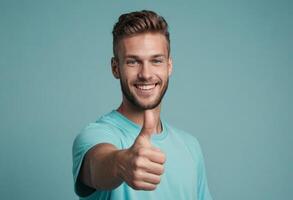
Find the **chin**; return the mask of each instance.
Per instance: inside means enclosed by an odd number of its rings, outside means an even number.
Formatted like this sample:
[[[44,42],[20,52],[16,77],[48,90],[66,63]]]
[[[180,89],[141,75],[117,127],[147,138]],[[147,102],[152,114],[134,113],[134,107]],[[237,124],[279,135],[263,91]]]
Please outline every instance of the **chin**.
[[[160,105],[160,101],[156,101],[149,103],[144,103],[137,101],[135,101],[135,106],[139,108],[139,109],[146,110],[153,109],[159,106]]]

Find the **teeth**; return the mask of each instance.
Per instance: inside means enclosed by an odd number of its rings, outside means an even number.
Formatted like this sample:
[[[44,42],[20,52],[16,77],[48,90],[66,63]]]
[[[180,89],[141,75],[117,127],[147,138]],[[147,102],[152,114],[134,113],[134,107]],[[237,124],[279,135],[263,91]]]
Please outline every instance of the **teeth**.
[[[150,90],[154,88],[155,88],[155,84],[150,84],[152,85],[136,85],[137,88],[143,90]]]

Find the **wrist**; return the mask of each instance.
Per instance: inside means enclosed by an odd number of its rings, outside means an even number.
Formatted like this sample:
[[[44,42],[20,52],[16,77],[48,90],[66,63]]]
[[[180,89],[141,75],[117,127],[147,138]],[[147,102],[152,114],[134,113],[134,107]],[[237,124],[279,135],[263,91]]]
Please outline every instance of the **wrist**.
[[[127,153],[127,149],[122,149],[124,150],[119,150],[115,152],[114,159],[114,175],[118,180],[123,181],[124,181],[124,175],[127,170]]]

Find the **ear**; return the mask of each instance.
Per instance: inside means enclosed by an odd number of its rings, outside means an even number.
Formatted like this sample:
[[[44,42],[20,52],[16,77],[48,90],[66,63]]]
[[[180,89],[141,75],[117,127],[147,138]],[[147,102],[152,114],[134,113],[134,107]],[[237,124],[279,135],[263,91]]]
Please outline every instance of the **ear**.
[[[173,69],[173,62],[171,57],[169,57],[168,62],[168,76],[171,76]]]
[[[120,78],[119,74],[120,76],[119,69],[119,65],[117,59],[114,57],[112,57],[111,60],[111,64],[112,72],[113,76],[117,79],[118,79]]]

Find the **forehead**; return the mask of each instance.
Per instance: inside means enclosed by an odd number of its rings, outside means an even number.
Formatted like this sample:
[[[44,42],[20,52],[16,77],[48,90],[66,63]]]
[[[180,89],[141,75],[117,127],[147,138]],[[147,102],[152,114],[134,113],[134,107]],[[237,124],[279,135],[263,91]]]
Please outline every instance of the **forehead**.
[[[167,41],[164,35],[160,33],[142,33],[144,34],[139,34],[132,36],[126,37],[121,39],[118,46],[118,55],[124,57],[131,55],[131,56],[135,56],[143,58],[146,57],[150,57],[154,55],[164,55],[167,57],[168,54]]]

